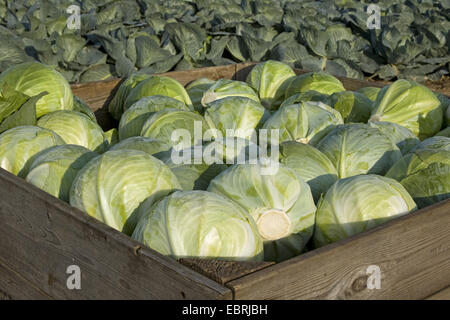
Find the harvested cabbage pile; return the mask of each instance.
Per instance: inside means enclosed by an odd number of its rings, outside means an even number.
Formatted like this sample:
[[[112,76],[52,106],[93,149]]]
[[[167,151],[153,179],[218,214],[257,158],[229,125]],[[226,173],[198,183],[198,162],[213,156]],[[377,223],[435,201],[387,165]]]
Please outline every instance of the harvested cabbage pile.
[[[162,254],[175,258],[193,257],[240,261],[283,261],[313,249],[357,234],[400,216],[450,198],[450,167],[449,106],[448,99],[413,81],[399,80],[382,88],[368,87],[348,92],[340,80],[325,72],[313,72],[297,75],[288,64],[269,60],[254,66],[244,81],[200,78],[185,86],[168,76],[134,74],[121,82],[106,108],[118,126],[105,132],[86,103],[73,95],[66,81],[58,72],[38,63],[29,63],[11,67],[0,75],[0,167],[119,231],[128,235]]]

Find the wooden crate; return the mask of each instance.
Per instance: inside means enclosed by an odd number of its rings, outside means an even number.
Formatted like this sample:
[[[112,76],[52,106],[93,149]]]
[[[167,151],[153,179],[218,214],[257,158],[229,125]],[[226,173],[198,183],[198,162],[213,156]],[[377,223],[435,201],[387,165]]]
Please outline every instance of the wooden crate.
[[[11,174],[0,168],[0,299],[234,299],[441,299],[450,297],[450,241],[450,199],[391,221],[371,230],[280,263],[230,262],[211,260],[182,259],[178,261],[165,257]],[[81,97],[91,106],[104,130],[117,125],[107,113],[107,104],[120,80],[72,85],[74,94]],[[244,80],[253,64],[239,64],[164,74],[185,84],[200,77],[207,77],[211,79],[228,78]],[[79,265],[82,275],[81,290],[69,290],[66,284],[68,276],[66,270],[69,265]],[[381,289],[367,289],[367,267],[377,265],[381,272]],[[346,88],[351,91],[364,86],[383,86],[384,84],[341,78]],[[305,72],[297,69],[298,74]]]

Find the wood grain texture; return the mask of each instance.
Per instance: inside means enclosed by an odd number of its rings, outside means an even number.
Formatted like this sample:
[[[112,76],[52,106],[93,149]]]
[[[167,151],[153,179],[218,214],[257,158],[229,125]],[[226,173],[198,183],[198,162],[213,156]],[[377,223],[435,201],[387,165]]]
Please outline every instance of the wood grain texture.
[[[240,262],[230,261],[212,260],[190,259],[180,259],[180,263],[181,263],[198,272],[205,275],[221,284],[231,281],[263,269],[274,264],[274,262]]]
[[[426,300],[450,300],[450,287],[448,287],[426,298]]]
[[[14,270],[25,280],[49,296],[56,299],[232,299],[230,290],[180,264],[175,260],[165,257],[146,247],[141,247],[139,243],[59,200],[1,169],[0,180],[2,188],[0,195],[0,262],[10,270]],[[71,265],[78,265],[81,269],[81,290],[68,290],[66,284],[68,275],[65,270]],[[0,268],[0,279],[7,277],[7,272]]]
[[[232,289],[236,299],[422,299],[450,285],[450,199],[425,209],[391,221],[374,229],[334,244],[310,252],[300,256],[264,269],[255,273],[227,283],[228,287]],[[381,273],[381,289],[367,289],[367,268],[372,265],[379,266]]]

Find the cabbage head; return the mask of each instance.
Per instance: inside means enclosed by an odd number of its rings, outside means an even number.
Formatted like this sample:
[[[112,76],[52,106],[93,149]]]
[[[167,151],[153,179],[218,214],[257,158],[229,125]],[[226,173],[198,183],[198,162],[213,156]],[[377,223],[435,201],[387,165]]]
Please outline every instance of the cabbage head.
[[[374,103],[374,108],[371,115],[370,121],[386,121],[396,123],[409,129],[418,137],[422,140],[435,134],[441,129],[443,115],[439,99],[435,96],[433,92],[426,87],[415,82],[403,79],[400,79],[382,89]]]
[[[375,175],[360,175],[338,180],[328,191],[318,205],[314,237],[314,246],[317,248],[328,244],[351,236],[372,228],[402,215],[408,214],[416,209],[416,205],[411,197],[402,185],[395,180],[381,176]]]
[[[418,206],[421,208],[444,200],[450,198],[450,151],[446,150],[439,150],[421,149],[408,154],[394,164],[385,176],[395,179],[400,182],[414,199]]]
[[[41,118],[37,123],[37,126],[51,130],[58,134],[63,139],[65,143],[70,144],[79,145],[96,152],[105,152],[108,146],[108,141],[101,127],[84,114],[77,112],[64,110],[50,113]]]
[[[142,128],[141,136],[157,139],[166,143],[173,147],[182,148],[190,147],[200,142],[203,138],[204,133],[209,128],[207,123],[202,116],[197,113],[175,109],[166,109],[155,113],[147,119]]]
[[[261,261],[263,257],[263,245],[254,222],[245,210],[235,203],[216,194],[204,191],[178,191],[165,198],[152,207],[141,206],[142,216],[132,236],[136,240],[143,243],[161,254],[175,258],[202,258],[245,261]]]
[[[69,194],[73,181],[80,170],[91,160],[99,154],[77,145],[67,145],[55,146],[44,150],[36,155],[30,163],[29,171],[26,177],[26,181],[54,196],[59,198],[64,201],[69,202]]]
[[[123,140],[133,136],[139,136],[142,130],[142,128],[146,120],[154,113],[167,109],[175,109],[189,111],[191,110],[182,102],[173,98],[157,95],[145,97],[136,102],[124,112],[120,120],[119,127],[119,139]]]
[[[132,89],[130,91],[125,101],[124,106],[124,110],[126,110],[132,106],[136,102],[142,98],[150,96],[159,95],[170,97],[180,101],[193,110],[192,102],[188,94],[183,86],[176,80],[169,77],[163,76],[152,76],[142,81]]]
[[[227,134],[227,130],[234,130],[233,136],[249,139],[256,128],[258,128],[261,124],[266,111],[264,107],[260,103],[245,97],[230,96],[212,102],[207,105],[204,117],[210,128],[218,129],[224,138]]]
[[[232,80],[226,79],[220,79],[213,84],[204,94],[202,98],[201,103],[205,108],[212,102],[223,98],[232,96],[245,97],[260,103],[258,95],[252,87],[246,83],[241,81]]]
[[[317,144],[316,147],[329,158],[336,168],[340,179],[361,174],[385,174],[389,169],[402,155],[398,147],[385,135],[380,130],[371,127],[365,124],[347,124],[343,125],[339,125]]]
[[[412,147],[411,152],[413,152],[417,150],[445,150],[450,151],[450,139],[449,137],[439,136],[435,136],[430,138],[426,139],[418,144],[413,148]]]
[[[115,128],[113,128],[105,132],[104,133],[104,134],[108,143],[109,147],[110,148],[119,142],[119,134],[117,129]]]
[[[280,106],[280,108],[286,105],[299,104],[297,103],[312,101],[317,102],[328,103],[328,100],[327,100],[329,96],[326,94],[320,93],[316,91],[311,90],[301,93],[299,93],[295,94],[284,100]]]
[[[131,75],[122,82],[118,88],[113,98],[110,102],[108,106],[109,113],[113,116],[114,119],[119,120],[124,112],[124,108],[125,102],[131,90],[144,80],[151,76],[147,74],[141,74],[137,73]]]
[[[343,124],[343,120],[339,112],[328,106],[320,102],[309,101],[291,105],[284,105],[271,116],[264,124],[262,128],[268,130],[275,129],[279,129],[279,135],[280,143],[286,141],[295,141],[305,143],[316,144],[325,136],[339,124]]]
[[[88,116],[91,121],[97,122],[97,119],[94,113],[86,102],[80,98],[76,96],[74,96],[73,111],[79,112],[84,114]]]
[[[186,90],[189,96],[196,111],[201,112],[203,111],[203,107],[201,101],[205,92],[215,83],[215,82],[216,81],[205,78],[202,78],[195,80],[190,83],[186,86]]]
[[[110,148],[110,151],[115,150],[136,150],[145,152],[159,159],[165,155],[165,153],[169,151],[171,147],[166,143],[160,140],[139,136],[134,136],[136,137],[131,137],[121,141],[117,143],[117,144]]]
[[[72,110],[73,106],[73,96],[71,88],[68,82],[63,75],[58,72],[51,67],[37,62],[27,62],[12,66],[0,74],[0,91],[4,90],[5,86],[22,93],[30,97],[35,96],[43,92],[48,93],[37,101],[36,106],[36,116],[39,118],[48,113],[59,110]]]
[[[389,138],[390,138],[393,143],[399,148],[403,155],[409,152],[413,147],[417,145],[420,141],[410,130],[400,125],[390,122],[368,122],[370,126],[378,129]]]
[[[310,72],[295,77],[289,84],[286,89],[285,94],[285,100],[294,94],[306,92],[312,90],[321,93],[325,94],[330,95],[336,92],[346,91],[343,85],[337,78],[327,73],[323,72]]]
[[[264,250],[265,260],[274,261],[282,261],[302,253],[312,235],[316,209],[309,185],[298,176],[295,171],[281,164],[275,174],[264,174],[262,164],[237,164],[224,171],[211,181],[208,191],[221,195],[237,203],[247,211],[255,220],[260,234],[264,241]]]
[[[321,152],[313,146],[293,141],[290,141],[281,143],[280,148],[280,162],[293,170],[310,186],[312,194],[316,203],[320,199],[321,195],[326,193],[327,190],[337,181],[338,177],[337,171],[332,162]]]
[[[365,96],[373,102],[375,101],[381,89],[376,87],[363,87],[355,91],[362,94]]]
[[[19,126],[4,132],[0,136],[0,167],[12,173],[21,177],[25,177],[28,171],[30,159],[42,150],[55,146],[65,144],[61,137],[51,130],[41,128],[34,126]]]
[[[373,102],[361,93],[349,91],[343,91],[341,92],[336,92],[329,96],[327,103],[330,107],[332,107],[340,113],[345,123],[354,122],[367,122],[370,117],[373,105]]]
[[[124,233],[131,235],[139,218],[138,207],[145,202],[148,206],[180,187],[178,180],[168,167],[161,161],[144,152],[133,150],[116,150],[107,152],[89,162],[78,174],[73,183],[70,193],[70,204],[91,216]]]
[[[437,98],[440,100],[440,105],[443,112],[444,118],[443,125],[446,126],[450,126],[450,99],[446,96],[440,93],[436,93]]]
[[[290,66],[282,62],[271,60],[255,65],[247,76],[246,82],[255,89],[259,96],[262,105],[269,110],[276,110],[280,105],[284,97],[284,91],[290,80],[291,80],[295,77],[295,73]]]

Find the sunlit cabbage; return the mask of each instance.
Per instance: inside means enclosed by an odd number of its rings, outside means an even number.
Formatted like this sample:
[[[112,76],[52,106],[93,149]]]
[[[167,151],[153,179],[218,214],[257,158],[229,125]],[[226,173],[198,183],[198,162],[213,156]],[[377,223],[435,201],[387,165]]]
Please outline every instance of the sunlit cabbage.
[[[0,167],[18,176],[25,177],[28,172],[29,164],[29,160],[38,153],[43,150],[53,146],[65,144],[61,137],[60,137],[53,131],[33,126],[19,126],[0,134]]]
[[[139,136],[134,136],[136,137],[131,137],[121,141],[115,145],[109,150],[123,150],[121,149],[130,150],[136,150],[145,152],[159,159],[170,149],[170,145],[162,141],[156,139]]]
[[[233,136],[244,138],[250,138],[253,132],[261,123],[265,114],[265,108],[260,103],[245,97],[230,96],[212,102],[207,105],[204,117],[209,126],[218,130],[223,136],[227,136],[227,130],[234,130]]]
[[[349,91],[344,91],[342,92],[336,92],[329,96],[327,104],[332,107],[340,113],[345,123],[354,122],[361,122],[365,123],[370,117],[373,105],[373,102],[361,93]]]
[[[385,176],[395,179],[400,182],[414,199],[418,206],[422,208],[437,202],[450,198],[450,151],[446,150],[440,150],[422,149],[408,154],[394,164]]]
[[[124,111],[125,100],[132,89],[136,86],[142,81],[150,77],[150,75],[146,74],[141,74],[137,73],[131,75],[126,79],[122,82],[110,103],[109,102],[108,108],[109,112],[116,120],[120,120],[121,117]]]
[[[410,213],[416,209],[416,205],[411,197],[402,185],[396,181],[382,176],[374,175],[359,175],[339,180],[330,188],[323,199],[319,202],[316,217],[316,222],[314,236],[314,243],[315,247],[320,247],[325,245],[348,237],[359,233],[379,225],[391,219]]]
[[[396,81],[392,84],[383,88],[380,92],[375,102],[370,121],[384,121],[393,122],[403,126],[409,129],[422,140],[435,134],[441,129],[443,115],[439,99],[435,96],[433,92],[424,86],[408,80],[401,79]]]
[[[435,136],[439,136],[450,137],[450,126],[446,128],[447,129],[442,130],[435,135]]]
[[[342,118],[338,111],[320,102],[309,101],[291,105],[284,105],[278,110],[264,123],[263,128],[267,130],[275,129],[279,129],[279,136],[280,142],[289,141],[294,141],[306,143],[316,144],[337,125],[343,124]]]
[[[142,98],[150,96],[159,95],[170,97],[180,101],[193,110],[192,102],[188,94],[183,86],[176,80],[168,77],[162,76],[151,76],[141,82],[129,92],[124,104],[124,110],[126,110],[132,106],[136,102]]]
[[[115,128],[113,128],[105,132],[104,133],[105,137],[108,143],[108,146],[111,147],[118,143],[119,141],[119,134],[117,129]]]
[[[116,150],[107,152],[89,162],[79,173],[73,183],[70,193],[70,204],[112,227],[129,235],[133,232],[139,217],[137,209],[144,201],[148,206],[176,189],[181,189],[176,177],[164,163],[145,152],[133,150]]]
[[[221,79],[217,81],[205,92],[201,101],[201,104],[205,107],[212,102],[223,98],[232,96],[245,97],[260,103],[258,95],[252,87],[246,83],[241,81],[232,80],[226,79]]]
[[[309,184],[315,203],[319,200],[320,196],[325,193],[338,178],[337,171],[332,162],[321,152],[313,146],[293,141],[289,141],[287,142],[283,142],[280,146],[280,162],[292,169],[306,182]]]
[[[38,127],[49,129],[55,132],[68,144],[73,144],[83,146],[90,150],[100,152],[105,151],[108,146],[107,139],[101,127],[96,123],[89,119],[89,117],[84,114],[78,112],[64,110],[50,113],[41,118],[37,123]]]
[[[377,87],[364,87],[357,90],[355,91],[362,94],[372,101],[375,101],[381,89]]]
[[[62,145],[46,149],[36,155],[30,163],[29,171],[26,177],[26,181],[34,185],[52,195],[59,198],[64,201],[68,202],[70,189],[77,174],[88,162],[98,155],[98,154],[78,145]]]
[[[92,121],[97,122],[97,121],[96,117],[94,113],[90,108],[86,102],[80,98],[74,95],[73,110],[84,114],[88,116]]]
[[[312,235],[316,209],[310,188],[306,182],[298,176],[294,170],[278,163],[278,170],[268,174],[264,171],[265,168],[261,165],[244,164],[232,166],[212,180],[208,190],[233,200],[248,211],[256,222],[259,232],[264,241],[264,250],[265,260],[274,261],[282,261],[301,253]]]
[[[389,138],[390,138],[393,143],[397,145],[397,146],[404,155],[411,150],[411,149],[421,141],[408,129],[400,125],[390,122],[369,122],[369,126],[379,129],[383,133]]]
[[[415,152],[417,150],[445,150],[450,151],[450,138],[448,137],[439,136],[435,136],[424,140],[411,149],[411,152]]]
[[[201,103],[204,94],[215,82],[216,81],[205,78],[202,78],[195,80],[190,83],[186,86],[186,90],[189,96],[196,111],[201,112],[203,111],[203,107]]]
[[[346,91],[343,85],[337,78],[327,73],[323,72],[312,72],[304,74],[295,77],[289,84],[285,92],[285,100],[294,94],[306,92],[312,90],[321,93],[325,94],[330,95],[336,92]]]
[[[326,94],[320,93],[316,91],[311,90],[301,93],[299,93],[295,94],[284,100],[280,107],[282,107],[286,105],[299,104],[297,103],[312,101],[325,103],[325,105],[328,101],[327,100],[329,96]]]
[[[156,112],[167,109],[176,109],[189,111],[189,108],[181,101],[166,96],[154,95],[156,96],[144,97],[136,102],[123,113],[119,125],[119,138],[122,140],[134,136],[139,136],[142,130],[142,126],[149,117]]]
[[[284,92],[290,80],[291,80],[295,77],[295,73],[290,66],[282,62],[271,60],[255,65],[247,77],[246,82],[255,89],[259,96],[262,105],[269,110],[277,109],[280,105],[284,97]]]
[[[339,125],[315,146],[330,159],[337,169],[339,178],[344,178],[361,174],[385,174],[389,169],[402,155],[398,147],[384,134],[380,130],[371,127],[365,124],[347,124],[343,125]]]
[[[185,148],[195,145],[203,139],[204,132],[209,128],[207,123],[201,115],[193,112],[175,109],[166,109],[155,113],[147,119],[142,128],[141,136],[157,139],[162,141],[172,146],[176,146],[179,148]]]
[[[38,118],[48,113],[59,110],[71,110],[73,107],[73,95],[69,84],[62,74],[50,67],[37,62],[26,62],[21,64],[15,65],[2,72],[0,76],[0,92],[5,85],[13,89],[29,96],[35,96],[43,92],[48,92],[48,94],[42,97],[36,104],[36,114]]]
[[[263,246],[254,222],[250,216],[238,205],[216,194],[204,191],[178,191],[166,197],[153,207],[144,206],[140,209],[142,216],[132,236],[136,240],[143,243],[161,254],[175,258],[203,258],[244,261],[261,261],[263,257]]]

